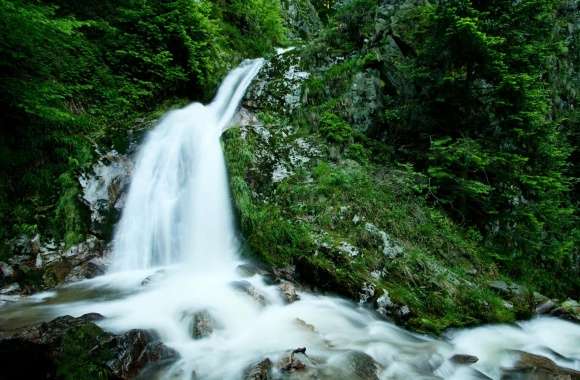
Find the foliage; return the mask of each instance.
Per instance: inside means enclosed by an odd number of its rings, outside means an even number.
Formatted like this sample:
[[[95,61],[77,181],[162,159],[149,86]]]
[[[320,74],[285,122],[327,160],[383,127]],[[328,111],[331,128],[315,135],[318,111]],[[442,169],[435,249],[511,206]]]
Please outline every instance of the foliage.
[[[145,0],[100,1],[96,4],[67,0],[48,1],[0,0],[0,72],[0,107],[2,127],[0,142],[0,218],[2,222],[1,239],[33,230],[65,240],[70,244],[80,240],[84,231],[84,213],[78,196],[80,189],[75,177],[92,163],[96,145],[106,147],[126,138],[126,132],[136,118],[141,118],[167,100],[182,98],[205,100],[210,98],[223,74],[243,56],[264,54],[283,39],[284,34],[278,2],[261,0],[247,1],[174,0],[161,2]]]
[[[386,166],[391,159],[409,163],[429,177],[431,202],[444,208],[458,223],[476,228],[486,237],[485,242],[494,252],[493,256],[508,272],[523,279],[531,279],[547,292],[578,291],[578,235],[577,202],[573,186],[577,181],[574,147],[577,134],[574,87],[578,82],[573,68],[577,63],[578,32],[573,27],[572,14],[565,2],[536,0],[513,2],[478,2],[466,0],[447,2],[421,2],[413,6],[394,5],[387,10],[371,0],[353,0],[338,9],[321,37],[308,48],[306,60],[314,71],[325,67],[309,79],[306,91],[310,107],[336,113],[358,131],[357,120],[349,115],[345,106],[352,97],[352,87],[358,74],[377,75],[377,80],[385,84],[377,102],[382,109],[368,135],[384,143],[392,154],[380,158]],[[546,279],[562,270],[570,274],[567,279],[557,284]],[[359,102],[353,106],[360,109],[370,106]]]

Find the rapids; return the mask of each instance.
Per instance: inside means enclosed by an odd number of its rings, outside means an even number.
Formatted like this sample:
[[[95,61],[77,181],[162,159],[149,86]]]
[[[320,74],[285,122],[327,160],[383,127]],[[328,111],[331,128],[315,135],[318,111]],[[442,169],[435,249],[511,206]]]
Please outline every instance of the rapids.
[[[561,366],[580,369],[580,326],[558,319],[540,318],[510,326],[486,326],[452,332],[440,339],[408,332],[377,317],[371,310],[339,298],[299,292],[300,300],[287,304],[277,288],[259,274],[245,275],[238,267],[245,262],[239,254],[240,246],[232,211],[227,174],[219,136],[229,125],[248,86],[263,64],[262,60],[245,61],[227,76],[212,103],[205,105],[194,103],[182,109],[169,112],[149,134],[139,151],[126,205],[114,236],[112,260],[109,272],[103,276],[73,284],[29,298],[18,307],[1,310],[0,322],[48,319],[65,314],[76,316],[95,311],[107,317],[100,325],[113,333],[135,328],[155,330],[165,344],[179,351],[180,360],[150,377],[162,379],[240,379],[248,367],[268,357],[275,363],[291,349],[305,346],[320,379],[353,379],[352,363],[345,359],[351,351],[365,352],[379,364],[378,375],[380,379],[500,379],[501,368],[510,367],[517,358],[512,350],[521,350],[549,357]],[[192,320],[201,312],[209,316],[213,331],[201,337],[192,337]],[[456,365],[448,359],[456,354],[476,355],[480,361],[469,366]]]

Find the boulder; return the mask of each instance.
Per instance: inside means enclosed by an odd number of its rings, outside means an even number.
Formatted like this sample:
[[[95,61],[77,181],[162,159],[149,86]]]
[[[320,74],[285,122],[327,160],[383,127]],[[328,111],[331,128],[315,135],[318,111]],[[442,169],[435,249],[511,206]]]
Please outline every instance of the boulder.
[[[504,369],[502,375],[501,380],[580,380],[580,372],[572,369],[563,368],[559,366],[550,359],[543,356],[533,354],[525,352],[517,352],[519,357],[515,364],[510,368]]]
[[[340,369],[340,372],[333,376],[334,379],[355,380],[377,380],[379,379],[377,374],[379,369],[378,363],[371,357],[365,353],[358,351],[348,351],[339,356],[339,360],[341,364],[338,368]]]
[[[148,331],[140,330],[131,330],[121,335],[112,337],[104,347],[112,354],[112,358],[105,363],[109,367],[115,376],[122,379],[129,379],[133,378],[143,369],[150,365],[155,364],[171,362],[177,358],[177,353],[160,342],[156,336]]]
[[[560,304],[559,306],[550,311],[550,314],[554,316],[572,321],[580,322],[580,303],[572,299],[568,299]]]
[[[552,300],[548,299],[547,301],[543,302],[537,306],[536,305],[535,312],[537,314],[548,314],[557,307],[557,303]]]
[[[134,378],[142,369],[151,364],[174,360],[177,356],[176,352],[163,345],[155,335],[143,330],[132,330],[120,335],[113,335],[102,330],[95,323],[104,318],[100,314],[91,313],[77,318],[66,316],[13,331],[0,332],[0,365],[2,369],[2,375],[9,379],[55,379],[66,373],[69,378],[90,378],[125,379]]]

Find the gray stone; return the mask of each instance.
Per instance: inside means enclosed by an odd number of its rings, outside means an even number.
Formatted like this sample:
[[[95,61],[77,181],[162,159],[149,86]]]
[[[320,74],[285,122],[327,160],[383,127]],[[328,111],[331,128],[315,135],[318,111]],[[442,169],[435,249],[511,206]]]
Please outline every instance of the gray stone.
[[[348,351],[340,356],[340,362],[343,364],[339,367],[341,372],[336,374],[334,378],[336,379],[367,380],[379,380],[377,375],[379,368],[379,366],[371,356],[359,351]]]
[[[315,8],[312,4],[310,0],[282,0],[281,3],[285,22],[290,32],[290,36],[294,38],[308,38],[312,36],[320,30],[322,26],[322,23]]]
[[[458,354],[457,354],[452,356],[449,360],[452,362],[456,364],[465,365],[469,365],[475,363],[479,361],[478,357],[472,355]]]
[[[400,245],[389,236],[385,231],[381,230],[372,223],[365,223],[365,230],[374,235],[380,237],[383,243],[382,251],[385,257],[390,258],[394,258],[402,255],[404,251],[401,245]]]
[[[194,339],[200,339],[208,337],[213,333],[215,326],[215,320],[211,316],[208,311],[205,310],[194,313],[192,316],[185,316],[191,319],[190,323],[190,327],[191,335]]]
[[[260,293],[258,289],[253,286],[250,282],[243,280],[241,281],[235,281],[231,283],[232,287],[235,289],[248,295],[252,298],[259,304],[264,307],[268,303],[264,295]]]
[[[282,281],[279,286],[279,288],[281,292],[283,298],[286,303],[292,303],[300,299],[295,286],[292,282],[286,281]]]
[[[558,306],[557,305],[553,300],[548,299],[548,300],[542,303],[535,308],[535,313],[538,314],[547,314]]]
[[[121,210],[124,203],[124,194],[128,188],[130,181],[130,176],[133,169],[133,163],[129,157],[118,153],[117,151],[113,150],[101,156],[96,164],[94,164],[90,172],[85,173],[78,179],[83,191],[82,199],[91,211],[91,219],[94,229],[99,224],[105,221],[107,215],[112,209]]]

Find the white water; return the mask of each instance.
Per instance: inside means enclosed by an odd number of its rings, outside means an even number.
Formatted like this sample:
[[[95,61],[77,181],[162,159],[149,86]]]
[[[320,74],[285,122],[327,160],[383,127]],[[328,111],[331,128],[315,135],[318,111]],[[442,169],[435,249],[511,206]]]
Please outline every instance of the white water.
[[[559,320],[544,318],[522,323],[518,326],[489,326],[457,332],[446,341],[410,333],[377,318],[373,313],[345,300],[301,292],[299,301],[286,305],[276,286],[267,285],[259,274],[245,279],[235,268],[242,263],[232,216],[226,171],[219,139],[222,131],[229,124],[248,85],[262,65],[262,60],[248,61],[229,74],[211,105],[193,104],[168,114],[149,135],[139,154],[126,205],[115,236],[113,263],[110,274],[76,284],[71,288],[92,289],[108,294],[100,298],[50,306],[53,315],[97,312],[106,316],[102,326],[117,333],[134,328],[155,329],[166,344],[179,352],[181,359],[158,376],[169,379],[191,379],[194,371],[198,379],[240,379],[247,366],[269,357],[274,363],[289,350],[305,346],[322,379],[355,379],[344,356],[349,349],[365,352],[379,362],[378,376],[382,379],[500,379],[502,367],[509,367],[516,358],[509,350],[523,350],[549,356],[561,365],[578,369],[580,365],[580,326]],[[198,311],[207,311],[214,320],[215,329],[207,338],[193,339],[191,332],[191,317]],[[233,281],[248,281],[265,300],[265,305],[231,285]],[[470,366],[457,366],[446,360],[456,353],[476,355],[480,361]],[[149,283],[140,284],[149,275]],[[49,296],[36,298],[45,302]],[[119,294],[111,299],[111,291]]]

